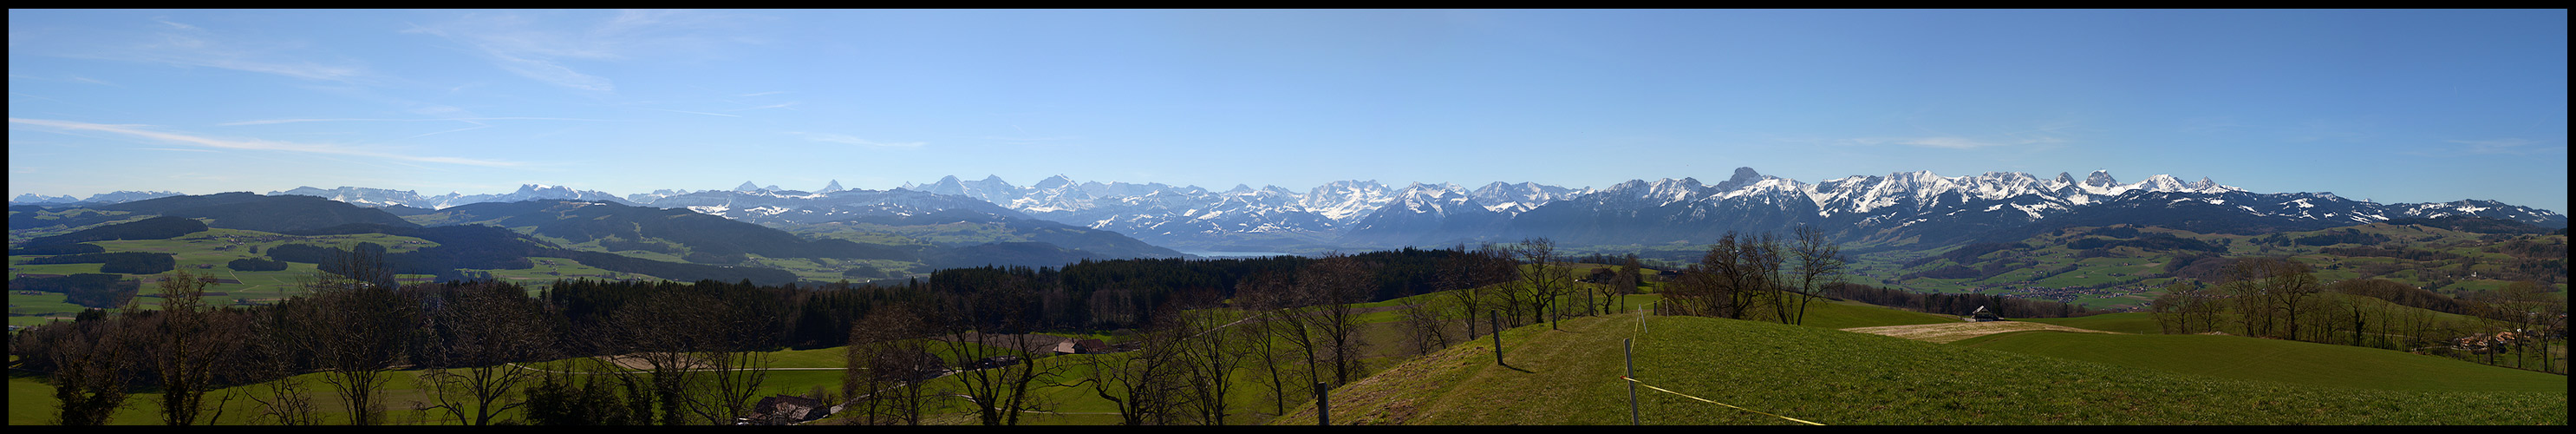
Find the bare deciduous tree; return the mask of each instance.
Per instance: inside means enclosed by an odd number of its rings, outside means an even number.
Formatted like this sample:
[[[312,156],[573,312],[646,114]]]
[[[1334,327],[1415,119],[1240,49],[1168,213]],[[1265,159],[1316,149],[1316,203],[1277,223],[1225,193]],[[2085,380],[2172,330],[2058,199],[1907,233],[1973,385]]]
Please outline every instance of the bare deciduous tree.
[[[1426,354],[1450,346],[1450,339],[1446,329],[1447,321],[1441,313],[1451,310],[1447,305],[1450,300],[1442,298],[1423,298],[1419,302],[1399,308],[1398,313],[1402,317],[1407,339],[1412,345],[1413,353],[1417,355]]]
[[[1250,327],[1255,333],[1247,339],[1249,352],[1263,370],[1262,386],[1272,393],[1273,415],[1284,414],[1286,407],[1307,393],[1306,386],[1316,382],[1316,345],[1304,322],[1290,317],[1299,314],[1295,307],[1304,305],[1301,296],[1287,276],[1275,273],[1260,273],[1247,277],[1239,286],[1237,298],[1248,307],[1261,313],[1259,319],[1238,327]],[[1304,374],[1302,381],[1297,381],[1291,375]]]
[[[326,373],[322,380],[337,391],[350,412],[352,425],[373,425],[382,423],[382,389],[391,380],[390,371],[401,363],[415,330],[419,329],[417,302],[394,286],[392,266],[386,261],[381,248],[371,250],[361,247],[338,255],[331,264],[324,264],[335,275],[316,276],[310,288],[315,308],[303,326],[316,330],[313,356]]]
[[[440,339],[423,380],[428,381],[437,408],[447,411],[460,424],[489,425],[499,413],[524,406],[526,401],[500,402],[514,393],[538,372],[509,365],[513,363],[543,360],[553,354],[553,336],[540,320],[541,308],[518,287],[492,283],[478,283],[448,290],[448,302],[435,316]]]
[[[1335,253],[1308,265],[1299,271],[1297,281],[1298,291],[1313,302],[1305,312],[1290,316],[1314,332],[1316,341],[1309,346],[1320,344],[1320,356],[1330,363],[1335,384],[1346,384],[1364,374],[1361,364],[1361,352],[1367,343],[1358,336],[1357,312],[1354,305],[1365,302],[1373,283],[1371,279],[1374,264]]]
[[[58,403],[58,423],[67,426],[91,426],[107,424],[115,411],[127,405],[128,387],[134,376],[135,353],[143,336],[126,322],[107,319],[102,315],[84,315],[84,319],[67,324],[58,322],[48,327],[68,327],[67,331],[54,334],[57,338],[48,343],[55,369],[52,378]],[[128,300],[125,312],[135,312],[136,304]]]
[[[1520,284],[1527,289],[1533,321],[1550,321],[1550,308],[1558,303],[1566,294],[1569,286],[1573,284],[1570,268],[1563,266],[1552,239],[1542,237],[1527,238],[1512,248],[1522,262]],[[1556,326],[1551,321],[1551,329]]]
[[[320,422],[308,381],[295,375],[302,373],[314,346],[312,336],[319,332],[312,329],[301,319],[311,315],[315,307],[308,301],[291,301],[273,306],[250,321],[250,345],[244,359],[254,375],[275,379],[260,384],[267,394],[252,394],[247,397],[260,409],[260,421],[283,425],[314,425]]]
[[[1494,296],[1492,288],[1479,283],[1489,281],[1489,274],[1495,269],[1494,264],[1510,262],[1500,248],[1491,244],[1486,244],[1475,250],[1470,251],[1462,244],[1457,248],[1462,254],[1442,263],[1438,290],[1450,291],[1450,296],[1466,324],[1464,339],[1471,340],[1480,336],[1476,327],[1478,316],[1487,308],[1488,300]]]
[[[1735,319],[1744,319],[1758,313],[1786,313],[1781,307],[1780,280],[1781,250],[1776,239],[1767,234],[1756,237],[1743,236],[1731,231],[1722,236],[1703,257],[1693,284],[1700,288],[1699,292],[1711,298],[1708,314]]]
[[[876,307],[851,328],[851,345],[847,347],[849,368],[845,376],[843,394],[851,397],[860,412],[857,417],[866,425],[891,424],[919,425],[927,402],[926,389],[919,383],[944,373],[944,363],[929,353],[928,329],[911,304],[895,303]]]
[[[1809,302],[1813,300],[1820,289],[1826,285],[1839,282],[1848,262],[1841,254],[1839,244],[1830,241],[1822,231],[1811,226],[1801,226],[1797,228],[1789,252],[1799,263],[1795,269],[1799,291],[1796,295],[1795,309],[1788,311],[1786,324],[1802,324]]]
[[[1188,397],[1182,400],[1182,407],[1203,425],[1224,425],[1230,408],[1226,399],[1231,393],[1232,377],[1247,357],[1245,343],[1263,337],[1253,328],[1229,325],[1252,323],[1236,323],[1234,311],[1220,308],[1212,299],[1214,294],[1192,292],[1181,295],[1171,305],[1177,319],[1178,331],[1183,337],[1177,341]]]
[[[1017,425],[1024,411],[1043,410],[1044,403],[1031,395],[1039,379],[1052,376],[1059,370],[1055,363],[1038,357],[1047,349],[1040,347],[1059,342],[1031,334],[1040,325],[1033,322],[1031,312],[1043,308],[1042,296],[1034,285],[1015,275],[1006,275],[994,285],[969,294],[944,294],[933,324],[948,335],[936,344],[957,357],[959,381],[967,401],[981,423],[988,426]]]
[[[1124,353],[1065,356],[1058,357],[1078,357],[1090,371],[1090,376],[1076,382],[1076,386],[1088,384],[1095,396],[1111,402],[1119,412],[1122,424],[1132,426],[1151,424],[1166,425],[1171,421],[1182,397],[1180,348],[1177,341],[1184,336],[1175,309],[1164,309],[1157,312],[1156,317],[1137,337],[1138,350]]]
[[[2318,283],[2305,264],[2289,260],[2269,258],[2250,258],[2237,260],[2223,275],[2222,287],[2235,297],[2247,335],[2299,339],[2299,315],[2305,311],[2308,297],[2320,291]]]
[[[192,425],[198,422],[205,394],[210,390],[214,366],[237,347],[245,331],[232,327],[233,323],[219,320],[202,301],[205,286],[212,280],[212,276],[200,276],[185,270],[176,270],[161,277],[157,285],[162,299],[161,307],[153,322],[157,340],[153,358],[161,381],[163,421],[169,425]]]

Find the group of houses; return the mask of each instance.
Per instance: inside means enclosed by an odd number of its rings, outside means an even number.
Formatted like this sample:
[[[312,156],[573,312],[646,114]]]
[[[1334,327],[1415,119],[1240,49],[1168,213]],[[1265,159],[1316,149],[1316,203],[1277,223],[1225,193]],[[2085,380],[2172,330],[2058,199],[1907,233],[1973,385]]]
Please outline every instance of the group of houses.
[[[790,395],[779,395],[764,398],[756,403],[750,416],[737,420],[739,425],[792,425],[820,419],[842,410],[843,406],[827,406],[817,399]],[[1085,354],[1103,354],[1121,351],[1120,347],[1114,346],[1097,339],[1067,338],[1047,348],[1054,355]],[[936,356],[924,352],[911,356],[919,359],[910,365],[922,367],[909,375],[897,374],[902,380],[917,381],[936,378],[948,372]],[[997,356],[977,360],[973,365],[977,369],[999,368],[1015,365],[1022,361],[1018,356]]]

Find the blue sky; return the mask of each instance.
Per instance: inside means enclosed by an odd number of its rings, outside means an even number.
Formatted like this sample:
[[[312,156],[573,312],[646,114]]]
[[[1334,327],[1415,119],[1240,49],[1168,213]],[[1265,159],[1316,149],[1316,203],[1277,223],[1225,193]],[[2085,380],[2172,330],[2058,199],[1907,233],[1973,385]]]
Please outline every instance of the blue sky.
[[[2104,169],[2131,183],[2157,173],[2213,180],[2259,192],[2324,191],[2386,203],[2491,199],[2567,212],[2567,11],[1314,11],[437,11],[11,10],[9,16],[9,196],[162,189],[194,194],[348,186],[481,194],[535,182],[626,194],[662,189],[729,189],[745,181],[810,191],[834,179],[853,189],[995,175],[1022,186],[1059,173],[1080,181],[1158,182],[1223,189],[1239,183],[1303,189],[1340,179],[1480,185],[1496,181],[1603,187],[1626,180],[1691,177],[1715,183],[1740,166],[1805,181],[1926,169],[1949,177],[2001,170],[2047,176]]]

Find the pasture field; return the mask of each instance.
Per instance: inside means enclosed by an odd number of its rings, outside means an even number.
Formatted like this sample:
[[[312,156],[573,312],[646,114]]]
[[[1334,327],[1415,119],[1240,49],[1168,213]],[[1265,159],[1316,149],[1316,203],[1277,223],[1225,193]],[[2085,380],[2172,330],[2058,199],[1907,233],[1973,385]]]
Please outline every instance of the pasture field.
[[[57,320],[69,321],[80,311],[87,308],[66,302],[66,294],[40,292],[25,294],[18,292],[12,292],[8,295],[9,305],[9,326],[33,326]]]
[[[1953,322],[1930,324],[1846,328],[1841,331],[1888,336],[1935,343],[1948,343],[1966,339],[2001,333],[2041,330],[2082,333],[2110,333],[2101,331],[2068,327],[2034,322],[2008,321],[1981,321],[1977,322]]]
[[[1633,310],[1661,300],[1654,294],[1630,295],[1618,314],[1568,318],[1554,331],[1544,322],[1503,332],[1508,368],[1493,365],[1491,338],[1464,340],[1417,358],[1396,307],[1449,297],[1438,292],[1361,306],[1363,348],[1365,377],[1333,391],[1335,423],[1488,424],[1626,424],[1626,382],[1620,379],[1620,338],[1638,338],[1638,377],[1655,386],[1755,409],[1830,424],[2565,424],[2565,412],[2494,413],[2493,407],[2565,409],[2564,376],[2553,390],[2496,371],[2543,375],[2378,350],[2219,336],[2143,336],[2182,339],[2052,344],[2047,332],[2006,333],[1943,345],[1838,331],[1834,328],[1953,323],[1958,319],[1854,303],[1815,302],[1803,326],[1705,318],[1638,315]],[[1133,353],[1044,357],[1034,362],[1060,370],[1033,392],[1046,412],[1023,414],[1024,425],[1115,425],[1115,406],[1083,384],[1084,360],[1133,357]],[[1267,370],[1245,368],[1231,377],[1229,424],[1312,424],[1313,410],[1302,373],[1283,369],[1286,402],[1274,401]],[[772,368],[825,368],[770,371],[759,396],[839,391],[846,347],[771,352]],[[1646,424],[1782,424],[1791,422],[1641,389]],[[52,414],[51,388],[34,377],[12,376],[12,424],[47,424]],[[428,401],[413,371],[401,371],[385,402],[396,423],[448,424],[440,415],[409,410],[412,401]],[[2122,332],[2155,325],[2141,313],[2033,321]],[[2161,356],[2142,361],[2092,360],[2041,353],[2053,351],[2084,353],[2106,345],[2131,345]],[[2494,380],[2448,381],[2448,389],[2399,379],[2352,384],[2349,378],[2415,375],[2498,377]],[[933,405],[933,424],[975,424],[961,400],[943,399]],[[2347,384],[2326,383],[2298,372],[2190,365],[2228,361],[2242,362],[2306,367],[2316,377],[2346,378]],[[149,394],[136,394],[117,424],[158,424]],[[2374,351],[2448,363],[2351,362],[2349,351]],[[324,386],[309,373],[307,386],[335,421],[347,418]],[[571,362],[530,365],[598,372],[617,369],[586,357]],[[924,384],[936,396],[964,390],[953,375]],[[2242,344],[2301,344],[2288,351]],[[1057,333],[1108,340],[1119,334]],[[933,345],[933,354],[954,361],[943,346]],[[256,412],[239,408],[226,411],[229,418]],[[847,415],[820,423],[847,423]]]
[[[2014,318],[2013,321],[2044,323],[2086,329],[2137,334],[2154,334],[2163,332],[2150,313],[2142,312],[2125,312],[2066,318]]]
[[[170,239],[97,241],[91,243],[102,247],[108,252],[139,252],[170,253],[176,255],[175,268],[201,274],[209,274],[221,280],[206,287],[208,303],[216,305],[267,303],[300,291],[298,281],[313,276],[318,270],[315,264],[290,262],[287,269],[279,271],[235,271],[226,266],[231,260],[247,258],[265,258],[264,252],[279,245],[296,244],[342,247],[367,242],[385,246],[389,252],[408,252],[438,244],[416,238],[377,234],[306,236],[285,235],[265,232],[218,228]],[[41,255],[13,255],[9,257],[11,278],[21,274],[58,274],[97,273],[103,264],[23,264]],[[127,275],[131,279],[140,281],[139,294],[152,294],[155,275]],[[147,308],[157,307],[157,298],[146,297],[139,301]],[[12,324],[21,324],[18,310],[12,309]],[[426,279],[428,275],[402,275],[397,278]]]
[[[2564,392],[2387,390],[2301,385],[2200,376],[1796,326],[1694,317],[1648,317],[1649,334],[1631,334],[1633,318],[1596,317],[1567,321],[1564,332],[1533,325],[1504,332],[1506,366],[1495,366],[1486,341],[1477,341],[1396,366],[1379,375],[1333,391],[1335,424],[1627,424],[1627,383],[1621,379],[1621,339],[1637,337],[1636,376],[1645,384],[1764,412],[1826,424],[1955,425],[1992,424],[2565,424]],[[1643,423],[1662,425],[1797,424],[1791,421],[1640,388]],[[1273,422],[1280,424],[1313,424],[1314,411],[1308,404]],[[2534,409],[2499,413],[2495,408]]]
[[[749,253],[745,262],[737,264],[714,264],[753,266],[785,270],[803,280],[819,282],[832,282],[847,280],[858,283],[869,279],[845,277],[841,271],[862,265],[871,266],[899,274],[917,264],[911,262],[871,259],[809,258],[773,258]],[[644,250],[612,250],[602,246],[604,239],[573,243],[566,239],[533,234],[533,226],[513,229],[570,250],[610,253],[636,258],[677,263],[694,263],[685,259],[685,255]],[[564,276],[580,275],[596,279],[604,274],[586,266],[570,269],[551,269],[538,272],[556,272]],[[661,280],[655,277],[631,273],[607,273],[618,279]],[[516,276],[533,277],[533,273],[515,273]],[[579,264],[557,258],[557,263]]]
[[[2320,386],[2419,391],[2473,391],[2567,393],[2567,376],[2485,365],[2447,358],[2372,348],[2232,336],[2075,333],[2032,331],[1992,335],[1952,343],[1961,346],[2220,378]]]
[[[1818,300],[1809,304],[1809,311],[1801,325],[1829,329],[1876,326],[1947,323],[1960,321],[1957,317],[1901,310],[1855,302],[1835,302]]]
[[[805,258],[772,258],[753,254],[746,264],[789,271],[802,280],[818,282],[836,282],[846,280],[855,284],[877,279],[899,279],[903,277],[925,277],[927,274],[915,275],[906,271],[918,266],[918,263],[877,259]],[[847,277],[841,272],[863,265],[877,268],[894,277],[874,278]]]
[[[421,406],[434,405],[435,400],[420,378],[426,372],[419,370],[394,370],[381,398],[389,425],[453,425],[458,423],[443,411],[414,409]],[[9,381],[10,425],[45,425],[54,423],[58,401],[52,395],[54,388],[37,376],[13,373]],[[221,425],[273,424],[260,421],[260,408],[253,400],[274,398],[264,385],[249,385],[216,390],[207,395],[208,415],[216,414],[212,408],[227,392],[236,394],[232,401],[223,404],[221,418],[214,422]],[[819,385],[832,393],[838,393],[843,373],[839,371],[770,370],[758,396],[806,394]],[[323,425],[347,424],[350,413],[338,400],[338,394],[323,382],[322,372],[295,376],[310,393]],[[110,425],[160,425],[159,392],[129,394],[126,406],[116,412]],[[501,412],[496,420],[519,419],[523,412],[514,409]],[[606,371],[614,368],[593,367],[576,369],[580,371]],[[560,364],[542,364],[547,369],[558,368]]]
[[[585,279],[598,280],[633,280],[658,281],[663,279],[645,275],[612,271],[589,266],[567,258],[545,257],[528,257],[533,264],[532,268],[515,270],[501,269],[476,270],[490,273],[495,279],[525,286],[531,291],[549,287],[553,281]]]
[[[445,414],[411,410],[414,405],[434,401],[418,379],[422,371],[394,371],[384,389],[380,402],[384,403],[385,417],[390,425],[440,424]],[[24,375],[12,370],[10,381],[10,425],[48,425],[54,423],[59,402],[53,395],[54,387],[37,376]],[[275,398],[263,385],[251,385],[214,390],[204,398],[208,408],[204,417],[216,417],[218,404],[228,393],[234,394],[232,400],[221,403],[221,413],[211,424],[226,425],[273,424],[260,421],[260,407],[253,399],[266,400]],[[323,372],[294,376],[294,380],[303,382],[312,400],[321,425],[347,425],[351,412],[339,400],[339,395],[323,382]],[[125,406],[114,413],[109,425],[160,425],[160,392],[138,392],[128,395]],[[517,417],[515,411],[506,414]]]
[[[10,243],[48,236],[65,234],[85,229],[146,219],[149,215],[137,215],[124,211],[110,211],[85,208],[77,208],[66,210],[37,212],[32,218],[37,222],[29,227],[11,227],[7,238]],[[64,222],[78,219],[106,217],[111,219],[93,223],[66,227]],[[20,211],[11,211],[11,214],[18,214]]]
[[[1959,247],[1947,247],[1918,251],[1889,250],[1852,254],[1851,274],[1855,283],[1895,287],[1920,292],[1962,293],[1982,287],[2035,287],[2058,288],[2109,285],[2113,288],[2148,289],[2139,296],[2089,296],[2076,298],[2073,304],[2095,309],[2110,309],[2123,306],[2138,307],[2161,292],[2155,290],[2176,279],[2165,275],[2164,264],[2176,258],[2176,252],[2143,250],[2127,246],[2106,248],[2109,257],[2082,258],[2084,252],[2067,244],[2090,236],[2079,228],[2060,235],[2043,234],[2021,242],[2034,248],[2010,255],[2028,264],[1984,278],[1897,278],[1912,272],[1927,270],[1954,263],[1946,259],[1911,268],[1902,267],[1908,261],[1949,252]],[[2389,241],[2372,247],[2416,249],[2459,255],[2459,260],[2415,261],[2388,274],[2365,276],[2362,271],[2368,266],[2385,266],[2393,260],[2382,257],[2348,257],[2321,253],[2327,247],[2359,247],[2355,244],[2278,246],[2254,241],[2264,236],[2203,234],[2159,228],[2139,228],[2139,234],[2162,233],[2219,246],[2227,257],[2288,256],[2310,265],[2321,283],[2369,276],[2426,286],[2426,279],[2411,269],[2420,268],[2482,273],[2476,276],[2455,275],[2442,280],[2449,282],[2429,289],[2452,296],[2501,288],[2511,282],[2490,277],[2515,261],[2509,255],[2487,250],[2502,243],[2495,236],[2418,226],[2375,224],[2279,234],[2291,238],[2338,234],[2346,230],[2387,237]],[[2562,235],[2531,236],[2539,243],[2565,245],[2567,239]],[[1973,269],[2000,258],[1989,253],[1983,260],[1963,265]],[[2566,282],[2551,284],[2560,291],[2568,290]]]

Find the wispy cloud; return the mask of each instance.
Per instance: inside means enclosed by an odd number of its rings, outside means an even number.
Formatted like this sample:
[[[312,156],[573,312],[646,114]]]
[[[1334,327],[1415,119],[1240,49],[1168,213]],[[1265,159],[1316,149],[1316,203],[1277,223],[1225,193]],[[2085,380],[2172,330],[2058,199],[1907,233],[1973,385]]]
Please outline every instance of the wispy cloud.
[[[497,15],[477,14],[456,21],[429,25],[414,25],[402,32],[437,36],[467,46],[503,70],[538,81],[559,86],[595,92],[615,92],[614,80],[574,69],[574,62],[621,61],[639,57],[708,51],[709,47],[740,39],[709,36],[710,31],[730,28],[733,24],[715,14],[681,11],[643,11],[629,10],[585,26],[561,26],[514,14]]]
[[[2177,128],[2178,130],[2186,133],[2203,134],[2226,133],[2240,131],[2248,127],[2228,117],[2197,117],[2182,120]]]
[[[234,126],[294,123],[313,122],[419,122],[442,121],[462,121],[471,123],[475,121],[512,120],[548,120],[571,121],[606,122],[628,122],[624,120],[571,118],[535,117],[471,117],[467,118],[400,119],[388,118],[334,118],[312,119],[282,119],[245,121],[216,124],[220,126]]]
[[[847,144],[876,147],[898,147],[911,148],[924,146],[927,142],[880,142],[863,139],[857,137],[839,134],[798,132],[789,132],[785,134],[797,135],[812,141]]]
[[[475,126],[457,129],[440,131],[422,134],[406,137],[406,139],[416,138],[440,134],[488,128],[491,126],[479,124]]]
[[[727,110],[725,111],[745,111],[769,109],[784,108],[788,108],[794,106],[798,102],[789,102],[787,103],[775,104],[748,108]]]
[[[14,80],[29,80],[52,81],[84,83],[120,87],[124,87],[123,86],[101,80],[85,77],[73,75],[66,75],[59,79],[54,78],[26,75],[12,74],[7,77]]]
[[[2472,154],[2491,155],[2501,154],[2508,155],[2525,155],[2559,151],[2563,152],[2567,148],[2563,145],[2555,146],[2533,146],[2540,142],[2519,138],[2501,138],[2484,140],[2449,140],[2445,142],[2466,145],[2460,151]]]
[[[83,122],[40,119],[8,118],[11,124],[65,131],[101,132],[160,142],[200,146],[205,148],[270,151],[364,157],[407,161],[499,167],[515,167],[523,164],[515,162],[449,157],[408,155],[371,149],[325,144],[309,144],[256,139],[225,139],[151,130],[148,126],[87,123]]]
[[[2005,143],[1982,141],[1958,137],[1926,137],[1920,138],[1886,139],[1884,143],[1924,147],[1955,149],[1970,149],[1984,147],[2001,146]]]
[[[2073,127],[2073,123],[2057,122],[2022,130],[2001,132],[1982,136],[1938,135],[1907,137],[1881,137],[1848,139],[1847,143],[1863,145],[1897,145],[1944,149],[1974,149],[2026,145],[2038,145],[2064,143],[2068,141],[2060,133]]]
[[[2377,138],[2379,134],[2370,123],[2348,120],[2321,119],[2304,121],[2287,132],[2291,135],[2285,141],[2298,142],[2313,142],[2330,140],[2341,142],[2363,142]]]
[[[1850,143],[1862,145],[1900,145],[1947,149],[1970,149],[2033,143],[2039,143],[2035,141],[2015,141],[2011,142],[1983,140],[1951,136],[1941,136],[1937,137],[1889,138],[1861,138],[1849,139]]]
[[[155,18],[152,20],[182,30],[201,30],[200,28],[192,25],[170,21],[166,19],[159,18]]]
[[[727,117],[734,117],[738,118],[743,116],[730,114],[716,113],[689,111],[665,109],[648,108],[646,109],[653,110],[680,113],[694,114]]]
[[[64,57],[165,64],[184,67],[207,67],[279,75],[311,80],[349,82],[364,81],[373,74],[363,66],[347,62],[314,60],[307,43],[300,41],[269,40],[156,18],[160,26],[146,34],[120,37],[94,37],[89,40],[69,41],[44,49],[46,54]],[[74,76],[78,80],[103,84],[108,83]],[[13,37],[13,51],[19,51],[16,42]]]
[[[1015,144],[1034,144],[1046,142],[1077,139],[1074,137],[1060,137],[1050,136],[1042,137],[1031,134],[1023,128],[1017,125],[1013,125],[1014,130],[1020,134],[1016,136],[988,136],[980,137],[981,139],[1008,142]]]

